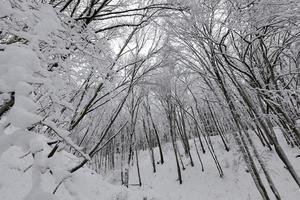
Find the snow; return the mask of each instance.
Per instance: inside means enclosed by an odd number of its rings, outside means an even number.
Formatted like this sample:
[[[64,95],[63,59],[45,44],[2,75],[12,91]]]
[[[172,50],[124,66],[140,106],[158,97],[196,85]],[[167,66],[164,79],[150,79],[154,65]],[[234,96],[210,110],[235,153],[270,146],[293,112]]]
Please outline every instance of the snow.
[[[2,134],[0,134],[0,157],[13,143],[10,136],[6,135],[5,136],[2,132]]]
[[[98,123],[95,131],[101,128],[108,115],[103,117],[103,122],[87,123],[88,117],[84,117],[72,135],[67,127],[85,105],[94,90],[94,86],[110,77],[118,82],[104,81],[109,83],[96,95],[109,94],[108,98],[112,99],[115,93],[119,93],[114,86],[126,85],[127,76],[122,80],[130,69],[125,67],[123,75],[121,70],[119,78],[112,76],[113,70],[107,71],[106,66],[110,66],[109,61],[121,66],[127,66],[132,59],[124,54],[115,61],[108,47],[111,40],[118,40],[114,34],[92,35],[92,26],[84,27],[75,23],[62,12],[56,11],[52,6],[41,1],[19,0],[0,0],[0,25],[1,29],[0,72],[0,103],[2,107],[0,120],[0,200],[72,200],[142,200],[222,200],[227,199],[256,200],[261,198],[235,144],[231,141],[230,152],[225,151],[219,137],[212,137],[212,142],[224,172],[224,177],[220,178],[212,158],[208,151],[205,155],[200,152],[205,171],[203,173],[192,141],[191,151],[196,167],[191,167],[187,156],[181,156],[187,170],[182,171],[183,184],[179,184],[177,178],[177,172],[172,145],[168,144],[164,145],[165,165],[157,164],[157,173],[153,174],[152,165],[149,155],[149,151],[139,151],[142,187],[131,185],[138,183],[136,165],[130,165],[130,188],[120,187],[120,168],[103,177],[85,166],[74,173],[69,173],[72,168],[84,160],[92,161],[89,155],[75,142],[79,133],[85,131],[85,126],[93,126]],[[261,158],[268,170],[283,200],[294,200],[300,196],[299,188],[274,151],[269,151],[261,147],[257,138],[254,140]],[[153,61],[163,59],[159,65],[170,68],[168,73],[156,80],[166,85],[173,81],[173,76],[182,75],[184,71],[177,70],[176,59],[169,58],[158,51],[145,60],[141,64],[151,65]],[[300,158],[295,158],[299,153],[299,149],[289,147],[280,133],[276,130],[280,141],[284,150],[287,154],[297,173],[300,174]],[[51,130],[59,141],[59,147],[53,156],[47,158],[53,147],[47,145],[48,139],[41,134],[48,128]],[[261,169],[256,163],[269,195],[274,198]],[[70,147],[82,157],[80,159],[64,151],[65,147]],[[88,73],[93,77],[86,83],[89,87],[78,88]],[[243,107],[239,107],[242,103],[235,97],[234,88],[228,88],[233,90],[233,98],[235,105],[243,111]],[[83,88],[87,91],[81,99],[75,98],[70,100],[75,92],[79,97]],[[57,69],[47,71],[49,64],[58,64]],[[199,6],[192,9],[194,13],[202,12]],[[89,114],[91,120],[102,111]],[[170,88],[162,87],[162,93],[169,93]],[[174,91],[186,89],[175,84]],[[191,72],[184,82],[194,78]],[[144,56],[138,55],[133,56],[135,61]],[[300,129],[300,118],[296,122],[296,127]],[[241,80],[241,85],[247,87],[246,81]],[[193,63],[193,55],[186,57]],[[290,49],[296,49],[292,41]],[[295,16],[288,12],[285,17]],[[156,160],[159,154],[155,147]],[[190,52],[185,49],[184,56]],[[288,56],[293,50],[285,52]],[[278,106],[278,101],[271,101]],[[210,96],[205,90],[205,96]],[[183,150],[179,143],[181,154]],[[292,25],[291,32],[295,31]],[[285,86],[283,94],[287,91]],[[219,96],[217,89],[215,95]],[[279,59],[285,61],[285,57]],[[103,112],[107,113],[106,107]],[[140,76],[137,80],[144,78]]]
[[[6,16],[9,15],[12,11],[11,5],[10,5],[9,1],[5,0],[0,0],[0,5],[1,3],[0,10],[0,17]]]
[[[0,157],[0,200],[23,200],[25,196],[27,200],[46,200],[50,199],[67,200],[111,200],[123,199],[134,200],[139,200],[143,199],[143,194],[138,192],[130,191],[123,187],[110,184],[102,179],[104,178],[88,168],[82,168],[72,175],[72,177],[66,179],[64,184],[58,189],[56,195],[55,193],[56,198],[49,194],[53,191],[57,184],[58,178],[57,180],[47,171],[42,176],[33,178],[37,183],[41,179],[41,185],[29,193],[31,189],[33,166],[25,172],[23,170],[33,163],[32,156],[29,155],[21,159],[20,157],[25,154],[19,147],[12,147]],[[71,166],[78,159],[72,155],[65,152],[59,153],[60,158],[56,158],[56,162],[62,162],[64,166]],[[66,176],[63,173],[56,171],[57,178]],[[47,161],[47,163],[53,163],[54,159]],[[27,198],[25,194],[29,194]]]
[[[24,47],[16,46],[7,46],[3,52],[0,52],[0,88],[1,92],[16,92],[16,106],[19,106],[19,108],[13,112],[22,112],[18,114],[24,113],[24,115],[32,118],[33,121],[34,116],[28,116],[30,115],[21,109],[31,110],[36,108],[34,104],[30,99],[26,98],[33,89],[29,83],[44,83],[43,79],[35,77],[35,73],[43,71],[40,65],[39,59],[34,52],[30,49]],[[12,113],[12,118],[16,117],[16,113]],[[20,120],[16,120],[16,122],[20,122]]]
[[[63,29],[61,25],[60,27],[60,21],[57,16],[52,6],[51,5],[43,4],[39,10],[36,14],[39,20],[37,24],[34,27],[34,33],[40,37],[42,39],[46,41],[48,40],[49,36],[51,33],[55,33],[59,30],[61,30]]]
[[[17,129],[11,129],[12,132],[8,134],[4,132],[0,133],[0,156],[7,150],[12,146],[17,146],[22,148],[23,149],[28,149],[29,147],[29,143],[32,138],[32,134],[31,134],[26,131],[21,130]]]
[[[30,192],[28,196],[26,196],[24,200],[59,200],[55,197],[56,196],[50,193],[48,193],[39,188],[35,188],[32,192]]]
[[[35,123],[36,123],[41,120],[41,117],[32,113],[31,113],[24,109],[16,106],[14,106],[10,111],[7,116],[7,117],[12,124],[13,126],[18,127],[22,129],[29,127]]]
[[[191,144],[192,155],[194,159],[195,167],[190,166],[188,158],[182,157],[186,170],[182,171],[183,183],[181,186],[178,182],[174,155],[171,144],[167,144],[163,146],[165,163],[163,165],[157,164],[157,173],[153,174],[151,162],[149,156],[148,151],[139,151],[139,157],[142,183],[142,187],[134,186],[127,188],[120,186],[120,170],[113,171],[104,177],[85,167],[79,170],[70,176],[67,170],[77,162],[78,158],[64,151],[58,152],[51,158],[45,158],[51,149],[50,147],[40,145],[46,143],[47,139],[41,136],[38,139],[30,140],[30,148],[31,152],[35,152],[35,159],[33,160],[31,154],[27,156],[23,157],[24,153],[19,147],[14,146],[9,148],[0,158],[0,199],[11,200],[20,200],[25,198],[25,200],[49,199],[70,200],[115,200],[119,199],[126,200],[140,200],[144,198],[155,200],[230,200],[255,200],[262,199],[254,185],[250,174],[246,172],[246,166],[237,150],[232,147],[230,151],[226,153],[219,138],[212,137],[212,142],[225,175],[220,178],[213,161],[209,153],[203,154],[200,152],[202,160],[204,164],[204,172],[201,171],[201,167],[193,145]],[[300,192],[290,175],[274,152],[271,152],[262,148],[257,144],[260,153],[264,161],[271,174],[275,184],[280,193],[283,200],[295,200],[295,197],[300,196]],[[279,137],[283,147],[299,174],[300,170],[300,159],[295,157],[298,151],[287,146],[284,142],[282,137]],[[129,181],[131,185],[138,182],[135,164],[130,168],[130,176]],[[61,180],[64,180],[54,197],[51,193]],[[273,200],[269,187],[265,187]],[[155,149],[156,159],[158,159],[158,149]],[[25,171],[33,162],[34,165]],[[37,186],[31,188],[32,184]]]
[[[299,128],[300,130],[300,119],[297,119],[295,124],[297,128]]]
[[[33,87],[29,84],[25,82],[19,81],[17,84],[15,89],[16,95],[21,96],[28,96],[31,92],[33,89]]]
[[[52,149],[47,144],[47,138],[27,130],[32,125],[39,122],[45,126],[50,127],[58,137],[78,152],[86,161],[91,159],[70,137],[70,132],[58,126],[49,119],[59,117],[54,115],[45,120],[36,114],[38,107],[30,97],[36,83],[45,85],[53,101],[74,111],[74,106],[55,95],[57,88],[64,89],[64,80],[55,76],[47,80],[48,73],[41,67],[42,53],[38,51],[41,40],[60,48],[58,41],[51,41],[50,35],[57,34],[64,30],[58,17],[51,5],[36,4],[40,6],[37,10],[27,8],[22,4],[22,12],[15,12],[9,1],[0,0],[0,16],[5,18],[13,13],[22,23],[31,28],[30,32],[18,30],[11,30],[10,32],[27,40],[29,45],[2,45],[5,50],[0,52],[0,104],[11,99],[11,94],[14,94],[14,105],[0,122],[0,199],[7,200],[99,200],[139,200],[143,199],[160,200],[222,200],[226,199],[239,200],[256,200],[261,198],[245,165],[237,149],[231,143],[231,152],[226,152],[219,138],[213,137],[212,141],[225,175],[221,179],[209,153],[201,154],[201,158],[204,165],[203,173],[192,142],[191,145],[195,166],[191,168],[188,157],[182,156],[186,170],[182,171],[183,185],[178,184],[176,166],[172,147],[169,143],[164,146],[165,165],[157,164],[157,173],[153,174],[152,166],[148,151],[139,151],[142,187],[134,186],[127,188],[120,186],[120,171],[116,170],[104,177],[85,167],[72,174],[68,171],[81,160],[62,150],[62,146],[51,158],[47,156]],[[300,196],[299,189],[275,152],[267,151],[257,144],[260,153],[283,200],[293,200]],[[294,158],[298,153],[298,149],[291,149],[284,143],[284,139],[279,137],[284,149],[298,173],[300,173],[300,159]],[[134,164],[130,167],[129,179],[131,184],[137,183],[137,171]],[[69,54],[62,47],[56,53]],[[61,184],[54,196],[52,193],[60,182]],[[266,187],[269,195],[273,197],[270,188]],[[259,167],[265,186],[267,183]],[[159,154],[156,147],[155,152],[157,158]],[[300,128],[300,119],[296,123]],[[4,125],[10,125],[4,131]]]
[[[7,70],[9,70],[11,65],[12,66],[16,66],[24,68],[26,71],[31,72],[36,72],[41,71],[39,58],[37,57],[35,52],[34,52],[29,48],[12,45],[13,46],[8,46],[6,47],[4,52],[1,52],[0,56],[1,64],[3,65],[7,65]]]
[[[226,152],[219,138],[212,137],[212,142],[225,175],[221,179],[212,159],[208,151],[204,154],[200,152],[202,161],[204,165],[204,172],[201,171],[201,166],[196,154],[193,142],[191,142],[191,152],[195,166],[191,168],[188,157],[182,156],[186,169],[182,171],[183,183],[181,186],[177,180],[177,172],[176,163],[171,145],[164,146],[164,156],[165,162],[163,165],[157,164],[157,172],[153,174],[152,166],[148,151],[143,151],[139,153],[140,166],[142,183],[142,187],[132,186],[136,191],[147,193],[152,199],[163,200],[240,200],[255,200],[262,199],[254,184],[250,174],[246,172],[246,167],[241,156],[234,147],[234,144],[231,145],[231,150]],[[266,165],[283,200],[296,200],[300,195],[300,190],[278,157],[275,152],[271,152],[262,148],[258,148]],[[300,159],[295,157],[298,151],[297,149],[292,149],[287,145],[279,133],[278,135],[285,151],[299,174],[300,172]],[[134,184],[138,183],[136,166],[131,166],[129,180],[130,184]],[[120,172],[118,171],[107,176],[106,180],[110,182],[115,182],[115,180],[120,180]],[[276,199],[268,186],[267,181],[263,178],[268,193],[272,199]],[[155,150],[156,158],[158,162],[159,154],[157,147]],[[263,177],[262,169],[258,168],[262,177]],[[257,147],[262,147],[258,143]],[[180,153],[183,154],[183,148]]]
[[[41,122],[45,125],[51,128],[56,134],[58,136],[62,139],[69,145],[73,148],[79,153],[81,154],[81,156],[87,160],[90,160],[90,156],[82,151],[82,148],[75,144],[70,137],[68,137],[70,134],[70,132],[66,130],[62,129],[56,127],[55,123],[52,122],[48,120],[44,120],[46,121]]]
[[[6,82],[0,78],[0,90],[4,92],[9,92],[8,88],[10,87],[6,84]],[[1,70],[1,65],[0,68]]]
[[[32,110],[36,110],[38,108],[36,104],[29,98],[24,96],[18,96],[17,94],[17,97],[15,101],[15,106],[21,108],[22,108],[28,111]]]
[[[44,150],[44,144],[42,140],[41,141],[41,137],[36,137],[31,140],[29,146],[30,144],[30,152],[33,153],[37,153]]]

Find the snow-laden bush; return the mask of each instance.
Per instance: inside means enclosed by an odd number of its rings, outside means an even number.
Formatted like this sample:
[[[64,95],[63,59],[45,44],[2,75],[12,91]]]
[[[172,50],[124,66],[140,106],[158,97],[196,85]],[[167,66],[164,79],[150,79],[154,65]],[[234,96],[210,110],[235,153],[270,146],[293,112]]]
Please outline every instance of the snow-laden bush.
[[[53,148],[48,143],[54,140],[54,144],[60,142],[68,145],[83,157],[89,159],[73,141],[69,138],[70,133],[67,129],[70,122],[70,116],[75,112],[71,100],[77,92],[82,81],[90,74],[92,68],[98,74],[98,78],[107,71],[102,70],[102,65],[110,61],[109,48],[103,53],[99,53],[107,44],[100,39],[87,28],[77,24],[66,16],[57,13],[53,7],[38,1],[0,0],[0,119],[0,156],[11,146],[21,146],[25,152],[32,155],[34,159],[32,166],[32,189],[25,199],[31,200],[38,199],[55,199],[54,195],[41,190],[41,175],[50,171],[58,184],[70,175],[69,170],[55,161],[59,155],[53,155]],[[40,137],[42,132],[51,137]]]

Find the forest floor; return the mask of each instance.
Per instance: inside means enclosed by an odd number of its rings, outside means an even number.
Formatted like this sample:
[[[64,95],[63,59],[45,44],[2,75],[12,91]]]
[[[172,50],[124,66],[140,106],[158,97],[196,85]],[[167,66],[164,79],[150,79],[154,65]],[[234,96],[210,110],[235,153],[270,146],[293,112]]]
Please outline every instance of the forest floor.
[[[164,145],[164,155],[165,163],[162,165],[156,164],[157,171],[154,175],[149,151],[141,151],[139,158],[142,183],[142,187],[135,186],[137,191],[142,191],[148,194],[147,196],[160,200],[258,200],[262,198],[255,186],[250,174],[248,172],[241,155],[237,150],[236,146],[233,141],[229,141],[231,148],[229,152],[225,151],[224,147],[219,137],[212,137],[212,142],[219,161],[225,174],[221,179],[212,158],[206,147],[206,154],[202,153],[199,142],[197,141],[198,148],[204,167],[204,172],[201,171],[201,166],[195,150],[194,142],[190,141],[191,150],[192,156],[195,166],[191,167],[189,158],[183,155],[183,149],[181,149],[182,159],[186,168],[182,173],[183,184],[181,186],[177,179],[177,173],[176,162],[173,150],[172,145]],[[252,138],[257,142],[256,146],[259,150],[260,154],[264,161],[283,200],[293,200],[300,199],[300,190],[287,170],[284,165],[278,157],[274,150],[271,152],[262,146],[259,142],[256,136]],[[300,158],[294,157],[299,154],[299,149],[295,148],[290,148],[286,143],[281,135],[277,134],[279,140],[298,174],[300,174]],[[138,182],[136,166],[131,169],[129,182],[133,184]],[[260,167],[259,171],[267,188],[266,188],[271,199],[276,199],[268,186],[267,182]],[[158,149],[156,149],[155,156],[158,162],[159,156]],[[114,175],[118,178],[119,174],[114,173],[110,176],[110,180]],[[178,141],[178,147],[182,146]],[[279,133],[279,129],[275,131]]]
[[[191,142],[191,151],[195,166],[191,167],[188,157],[182,156],[183,161],[186,169],[182,171],[183,183],[181,186],[177,180],[177,172],[174,154],[171,144],[163,145],[165,162],[163,165],[157,164],[157,171],[154,175],[148,151],[140,151],[139,156],[142,183],[142,187],[134,186],[130,186],[129,189],[119,186],[120,171],[116,170],[102,176],[87,168],[80,169],[65,186],[60,187],[57,192],[57,199],[64,200],[139,200],[147,199],[148,200],[257,200],[261,199],[250,175],[247,171],[241,156],[233,146],[232,144],[229,152],[225,151],[220,139],[217,137],[213,137],[212,141],[220,163],[224,172],[224,177],[220,178],[213,160],[207,151],[204,155],[201,151],[200,153],[204,166],[204,172],[201,171],[201,166],[196,153],[193,142]],[[30,156],[20,159],[24,153],[18,148],[12,147],[9,151],[5,152],[0,159],[0,200],[20,200],[24,198],[31,188],[31,169],[24,171],[32,162]],[[300,190],[276,154],[260,147],[258,143],[259,151],[265,162],[269,170],[275,184],[283,200],[295,200],[300,198]],[[295,157],[300,150],[288,147],[281,136],[280,140],[285,151],[299,174],[300,174],[300,158]],[[45,190],[52,192],[57,184],[48,172],[43,175],[43,186]],[[129,183],[134,184],[138,183],[136,166],[131,166]],[[74,157],[68,153],[64,153],[66,158],[63,162],[70,163],[74,162]],[[275,199],[268,187],[267,189],[271,199]],[[157,160],[159,156],[157,149],[155,154]],[[200,145],[197,142],[199,150]],[[260,168],[259,169],[262,176],[262,172]],[[262,179],[266,184],[266,180]]]

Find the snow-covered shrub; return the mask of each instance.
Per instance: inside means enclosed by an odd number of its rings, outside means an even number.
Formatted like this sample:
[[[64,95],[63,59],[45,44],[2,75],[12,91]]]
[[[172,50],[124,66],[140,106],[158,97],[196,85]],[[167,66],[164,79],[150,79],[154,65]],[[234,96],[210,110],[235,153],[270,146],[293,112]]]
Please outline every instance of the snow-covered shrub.
[[[108,73],[103,68],[103,64],[110,61],[110,52],[107,47],[105,53],[100,53],[102,48],[107,46],[105,40],[101,40],[87,27],[83,27],[62,14],[56,12],[53,7],[40,1],[20,0],[0,0],[0,119],[0,156],[11,146],[19,146],[34,157],[32,168],[32,177],[33,181],[32,188],[26,199],[55,199],[53,195],[42,190],[40,185],[42,173],[50,172],[54,176],[57,183],[63,181],[66,177],[70,176],[69,169],[60,166],[60,162],[55,162],[57,155],[51,155],[52,147],[46,143],[53,140],[69,145],[85,159],[89,159],[71,139],[68,129],[72,116],[75,112],[72,100],[77,93],[83,80],[92,73],[98,74],[97,78],[101,81],[101,74]],[[47,133],[45,138],[39,135]]]

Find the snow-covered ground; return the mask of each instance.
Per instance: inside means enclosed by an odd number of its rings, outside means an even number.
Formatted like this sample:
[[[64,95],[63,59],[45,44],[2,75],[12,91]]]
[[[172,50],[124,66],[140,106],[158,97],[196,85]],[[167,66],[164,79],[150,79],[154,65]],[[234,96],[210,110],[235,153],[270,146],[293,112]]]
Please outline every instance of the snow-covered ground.
[[[62,200],[124,200],[122,199],[138,200],[143,199],[143,194],[140,192],[129,192],[126,188],[110,184],[104,181],[102,177],[91,170],[87,168],[83,168],[74,174],[71,179],[68,179],[67,183],[59,188],[56,193],[57,199]],[[20,149],[16,147],[12,147],[1,156],[0,163],[0,200],[23,200],[30,190],[32,182],[31,178],[31,169],[25,170],[32,163],[32,159],[30,155],[20,159],[19,157],[24,155],[24,152]],[[42,177],[42,181],[43,189],[48,192],[52,192],[55,188],[57,184],[51,175],[47,172]],[[74,158],[72,155],[65,153],[65,162],[73,162]]]
[[[224,177],[220,178],[209,153],[203,154],[200,151],[202,160],[204,164],[204,172],[201,171],[201,167],[194,148],[193,143],[191,143],[193,157],[195,166],[191,167],[188,159],[184,156],[182,157],[187,169],[182,171],[183,183],[181,186],[178,182],[174,154],[172,150],[172,146],[168,144],[164,146],[164,152],[165,164],[161,165],[157,164],[157,172],[153,175],[149,152],[142,150],[139,154],[142,183],[142,187],[132,186],[128,189],[120,186],[114,180],[118,180],[120,175],[119,171],[117,170],[108,174],[104,178],[86,167],[75,173],[68,183],[58,189],[57,199],[64,200],[69,200],[73,199],[78,200],[142,200],[146,198],[149,200],[257,200],[261,198],[255,186],[249,173],[247,173],[241,157],[233,147],[228,153],[224,150],[219,138],[214,138],[213,141],[216,153],[224,171]],[[33,161],[30,155],[20,159],[24,153],[18,147],[13,147],[4,153],[0,159],[0,200],[20,200],[24,198],[31,188],[31,169],[24,171]],[[300,190],[293,180],[284,166],[275,153],[267,150],[261,150],[260,152],[271,174],[275,184],[280,193],[283,200],[297,200],[300,196]],[[289,148],[283,141],[282,144],[299,175],[300,173],[300,158],[294,158],[300,150]],[[57,184],[48,171],[43,177],[43,186],[45,191],[52,192]],[[136,167],[132,166],[130,173],[130,184],[138,183]],[[74,157],[69,154],[65,153],[65,163],[74,162]],[[275,199],[268,187],[270,198]],[[156,159],[160,156],[156,151]],[[107,182],[114,182],[114,185]]]
[[[201,166],[196,153],[193,143],[191,141],[192,152],[192,156],[195,164],[194,168],[190,166],[188,157],[182,156],[187,168],[182,172],[183,182],[181,186],[177,180],[177,174],[176,163],[173,151],[171,145],[164,146],[164,152],[165,164],[161,165],[157,165],[157,173],[153,174],[151,161],[148,150],[140,153],[140,167],[141,171],[142,187],[134,186],[137,191],[141,190],[147,193],[155,199],[162,200],[258,200],[262,198],[255,186],[250,174],[246,172],[246,167],[240,154],[233,148],[228,152],[225,151],[220,139],[217,137],[212,140],[220,163],[224,172],[224,178],[220,177],[212,159],[208,151],[203,155],[200,151],[201,158],[204,164],[204,172],[201,171]],[[260,144],[256,144],[267,166],[275,184],[283,200],[295,200],[300,199],[300,190],[274,151],[272,152],[262,148]],[[290,160],[293,164],[299,175],[300,173],[300,158],[294,157],[299,154],[299,149],[295,148],[289,148],[279,133],[278,135],[283,147],[287,153]],[[138,183],[136,166],[130,171],[130,183]],[[275,199],[265,179],[263,179],[271,199]],[[263,174],[261,168],[258,168],[262,178]],[[159,154],[156,150],[156,158],[159,159]]]

